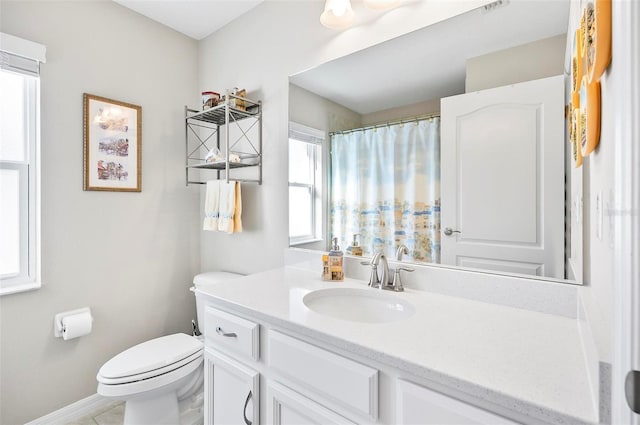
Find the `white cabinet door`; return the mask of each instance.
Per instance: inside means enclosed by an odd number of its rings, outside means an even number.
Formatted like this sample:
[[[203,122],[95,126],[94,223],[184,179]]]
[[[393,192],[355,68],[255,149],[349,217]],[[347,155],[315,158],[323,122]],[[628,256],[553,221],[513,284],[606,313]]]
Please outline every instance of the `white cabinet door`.
[[[397,380],[397,423],[405,425],[415,424],[426,425],[517,425],[517,423],[502,417],[428,389],[402,380]]]
[[[441,99],[441,124],[441,257],[443,264],[560,278],[564,278],[564,80],[563,75]]]
[[[282,385],[275,382],[270,381],[267,386],[268,420],[274,425],[337,425],[342,424],[349,425],[353,425],[354,423],[321,405]]]
[[[252,369],[224,355],[209,349],[205,349],[205,394],[204,413],[206,425],[259,425],[259,373]]]

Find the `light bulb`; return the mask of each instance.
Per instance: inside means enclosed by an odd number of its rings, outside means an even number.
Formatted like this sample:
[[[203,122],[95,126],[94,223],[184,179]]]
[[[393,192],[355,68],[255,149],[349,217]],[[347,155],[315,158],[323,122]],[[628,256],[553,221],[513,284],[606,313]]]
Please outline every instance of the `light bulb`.
[[[351,5],[350,0],[326,0],[324,11],[320,18],[321,23],[326,27],[334,29],[340,29],[348,27],[351,23],[353,21],[354,15]]]
[[[339,17],[343,16],[347,9],[344,3],[340,2],[334,4],[332,10],[333,14]]]

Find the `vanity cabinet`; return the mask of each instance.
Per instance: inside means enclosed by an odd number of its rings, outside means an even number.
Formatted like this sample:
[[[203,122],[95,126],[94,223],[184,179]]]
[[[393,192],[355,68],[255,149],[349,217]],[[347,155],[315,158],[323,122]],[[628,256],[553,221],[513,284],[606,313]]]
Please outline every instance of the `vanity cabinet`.
[[[320,342],[268,323],[207,306],[206,311],[205,346],[205,425],[235,424],[256,425],[260,422],[260,412],[264,423],[276,425],[327,424],[400,424],[442,425],[453,424],[486,425],[518,425],[511,420],[405,380],[409,376],[394,368],[354,354],[340,354]],[[261,381],[264,392],[260,392]]]

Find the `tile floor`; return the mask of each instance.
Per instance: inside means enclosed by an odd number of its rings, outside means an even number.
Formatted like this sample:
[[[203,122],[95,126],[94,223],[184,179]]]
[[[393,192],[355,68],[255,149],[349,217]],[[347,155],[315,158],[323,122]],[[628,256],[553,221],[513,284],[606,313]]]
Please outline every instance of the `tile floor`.
[[[67,425],[122,425],[124,416],[124,402],[116,402],[66,424]]]

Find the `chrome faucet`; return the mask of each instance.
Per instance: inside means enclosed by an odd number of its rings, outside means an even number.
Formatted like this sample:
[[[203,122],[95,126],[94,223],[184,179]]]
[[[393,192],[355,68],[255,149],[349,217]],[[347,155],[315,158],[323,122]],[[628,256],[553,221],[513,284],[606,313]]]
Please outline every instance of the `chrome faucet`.
[[[375,254],[372,260],[372,264],[376,263],[376,269],[378,266],[378,264],[381,264],[382,270],[379,281],[379,288],[382,289],[389,285],[390,280],[389,277],[389,271],[388,262],[386,256],[381,252]]]
[[[400,275],[401,271],[413,272],[415,270],[399,266],[395,269],[393,279],[390,279],[390,276],[388,262],[386,257],[382,252],[378,252],[367,262],[361,262],[362,265],[371,265],[371,271],[368,286],[375,288],[400,292],[404,291]],[[405,248],[402,252],[398,249],[399,253],[397,257],[401,257],[403,251],[408,250],[404,245],[400,246]],[[380,276],[378,274],[378,268],[381,264],[382,270]]]
[[[371,265],[371,273],[368,285],[371,287],[383,289],[384,287],[389,285],[389,273],[388,262],[385,255],[380,251],[373,256],[369,262],[361,262],[361,264],[366,265]],[[382,264],[382,271],[380,277],[378,274],[378,268],[381,262]]]
[[[399,245],[396,251],[396,260],[398,261],[402,261],[402,254],[409,255],[409,249],[404,244],[400,244],[402,245]]]

